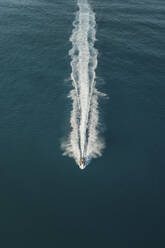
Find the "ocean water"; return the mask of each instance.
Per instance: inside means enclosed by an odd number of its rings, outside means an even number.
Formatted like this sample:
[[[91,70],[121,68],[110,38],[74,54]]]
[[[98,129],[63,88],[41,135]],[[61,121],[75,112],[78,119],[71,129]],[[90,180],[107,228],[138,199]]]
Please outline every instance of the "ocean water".
[[[92,160],[85,170],[80,170],[73,159],[63,155],[61,144],[68,136],[70,132],[70,116],[72,109],[72,102],[68,95],[73,88],[70,78],[71,71],[69,50],[73,47],[70,40],[73,29],[73,23],[77,9],[77,1],[55,0],[0,0],[0,186],[0,246],[4,248],[15,247],[19,248],[48,247],[89,247],[138,248],[165,247],[164,211],[165,207],[165,165],[164,153],[165,143],[165,9],[164,0],[145,0],[138,2],[134,0],[121,1],[107,0],[94,0],[88,1],[95,15],[96,23],[96,41],[94,45],[98,52],[96,74],[96,86],[99,91],[105,93],[108,97],[99,98],[99,131],[105,142],[105,148],[101,157]]]

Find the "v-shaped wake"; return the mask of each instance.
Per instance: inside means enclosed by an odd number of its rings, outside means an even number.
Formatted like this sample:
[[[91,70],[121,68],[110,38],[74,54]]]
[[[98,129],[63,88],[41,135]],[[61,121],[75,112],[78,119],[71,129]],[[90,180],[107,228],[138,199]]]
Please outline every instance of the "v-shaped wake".
[[[76,15],[75,21],[73,23],[74,28],[71,36],[70,40],[72,44],[72,49],[68,52],[71,57],[71,67],[72,69],[71,78],[73,86],[73,90],[69,93],[73,103],[72,108],[70,121],[71,129],[68,141],[64,143],[63,142],[62,146],[64,150],[64,154],[74,158],[76,162],[82,170],[85,168],[91,159],[101,155],[104,144],[99,137],[98,123],[99,119],[98,98],[101,93],[98,92],[96,88],[96,79],[95,70],[97,66],[97,55],[98,53],[94,45],[96,38],[96,27],[95,15],[90,6],[87,0],[78,0],[78,7],[79,9]]]

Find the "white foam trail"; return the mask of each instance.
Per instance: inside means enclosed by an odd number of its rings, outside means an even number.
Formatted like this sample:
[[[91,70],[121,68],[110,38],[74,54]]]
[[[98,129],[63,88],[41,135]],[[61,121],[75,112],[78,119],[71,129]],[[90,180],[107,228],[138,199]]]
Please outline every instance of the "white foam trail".
[[[101,155],[104,144],[99,137],[98,128],[99,117],[98,104],[98,98],[101,94],[95,89],[96,79],[95,70],[97,66],[97,51],[94,45],[96,38],[96,32],[95,25],[96,27],[95,15],[90,6],[87,0],[78,0],[78,5],[79,9],[76,14],[76,18],[73,24],[74,28],[70,40],[72,44],[72,49],[68,52],[71,57],[71,65],[72,71],[71,76],[72,82],[74,89],[71,91],[70,96],[72,99],[73,105],[70,122],[71,126],[71,132],[69,138],[66,143],[61,144],[64,150],[64,154],[74,158],[77,164],[79,165],[81,156],[89,159],[94,158]]]

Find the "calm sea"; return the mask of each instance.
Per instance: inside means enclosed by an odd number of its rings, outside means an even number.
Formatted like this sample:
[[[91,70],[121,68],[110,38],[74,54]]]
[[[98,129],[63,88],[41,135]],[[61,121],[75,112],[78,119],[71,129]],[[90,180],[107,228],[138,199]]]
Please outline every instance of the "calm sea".
[[[67,96],[71,88],[70,76],[71,70],[68,52],[71,48],[70,37],[77,4],[72,0],[0,0],[0,248],[71,248],[91,247],[136,248],[161,248],[165,247],[165,146],[165,0],[144,0],[140,1],[130,0],[95,0],[89,1],[96,15],[97,27],[97,41],[95,45],[99,52],[97,72],[98,81],[97,88],[108,95],[109,99],[100,99],[100,111],[101,121],[100,128],[106,141],[106,147],[102,157],[95,160],[82,172],[71,158],[62,156],[60,145],[69,132],[69,119],[71,108],[71,101]]]

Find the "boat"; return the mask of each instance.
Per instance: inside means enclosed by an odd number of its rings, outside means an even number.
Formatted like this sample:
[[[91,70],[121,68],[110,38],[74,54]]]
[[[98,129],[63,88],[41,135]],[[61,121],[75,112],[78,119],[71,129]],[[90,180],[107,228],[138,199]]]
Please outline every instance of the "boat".
[[[85,157],[81,157],[80,160],[80,164],[79,165],[80,169],[84,169],[86,166],[86,161]]]

